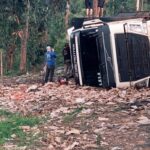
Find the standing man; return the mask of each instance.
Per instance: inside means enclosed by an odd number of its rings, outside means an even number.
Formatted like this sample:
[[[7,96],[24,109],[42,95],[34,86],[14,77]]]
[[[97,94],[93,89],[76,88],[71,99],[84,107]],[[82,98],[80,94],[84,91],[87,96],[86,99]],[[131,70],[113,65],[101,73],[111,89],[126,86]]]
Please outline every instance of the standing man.
[[[44,83],[47,83],[48,82],[48,78],[51,83],[53,80],[54,73],[56,61],[56,54],[54,50],[55,49],[53,49],[49,46],[47,46],[47,52],[45,54],[45,60],[46,72],[45,76]]]
[[[71,77],[72,75],[71,59],[70,50],[69,43],[66,43],[62,51],[62,54],[64,58],[64,75],[67,79]]]
[[[104,9],[103,10],[104,6],[105,0],[98,0],[98,13],[99,17],[103,17],[103,13]]]
[[[92,17],[93,13],[93,0],[85,0],[86,16],[88,17]]]

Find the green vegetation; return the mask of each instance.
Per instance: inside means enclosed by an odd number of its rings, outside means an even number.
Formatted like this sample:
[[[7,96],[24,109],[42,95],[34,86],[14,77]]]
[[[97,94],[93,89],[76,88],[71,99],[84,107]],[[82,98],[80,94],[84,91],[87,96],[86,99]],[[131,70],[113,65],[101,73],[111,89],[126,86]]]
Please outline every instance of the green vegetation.
[[[21,42],[20,31],[23,31],[26,25],[27,8],[27,4],[30,3],[29,16],[29,32],[27,42],[27,58],[26,69],[31,72],[34,68],[39,69],[41,64],[43,63],[43,58],[46,45],[49,44],[54,47],[58,55],[57,64],[59,67],[63,62],[61,52],[66,40],[65,15],[66,13],[66,0],[12,0],[1,0],[0,3],[0,49],[3,49],[4,60],[6,60],[4,64],[4,72],[7,74],[15,73],[19,72],[19,68],[21,48],[22,43]],[[118,14],[120,12],[134,12],[136,7],[136,0],[108,0],[105,5],[104,12],[105,16],[109,16]],[[71,19],[74,17],[85,17],[85,8],[83,0],[70,0],[70,7],[69,26],[71,26]],[[12,52],[13,54],[13,64],[11,68],[8,64],[8,52],[9,46],[12,46],[15,45],[15,47]],[[150,5],[148,0],[144,0],[144,11],[149,10]]]
[[[27,133],[23,131],[22,126],[32,127],[40,123],[40,119],[35,117],[25,117],[18,114],[15,114],[4,110],[0,110],[0,144],[3,144],[8,141],[11,140],[11,141],[14,140],[18,142],[18,144],[23,145],[27,145],[31,143],[36,137],[32,135],[32,132]]]
[[[83,107],[78,107],[80,108],[77,108],[73,111],[72,112],[65,115],[63,121],[65,122],[63,123],[68,123],[74,120],[77,116],[83,109]]]

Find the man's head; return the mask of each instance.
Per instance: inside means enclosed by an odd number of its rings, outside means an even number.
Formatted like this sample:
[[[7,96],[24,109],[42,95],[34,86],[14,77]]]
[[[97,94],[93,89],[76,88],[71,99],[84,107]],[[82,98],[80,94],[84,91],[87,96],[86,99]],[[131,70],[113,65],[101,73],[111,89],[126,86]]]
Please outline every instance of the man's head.
[[[49,46],[46,47],[47,51],[51,51],[51,47]]]
[[[69,45],[69,43],[65,43],[65,47],[68,47]]]

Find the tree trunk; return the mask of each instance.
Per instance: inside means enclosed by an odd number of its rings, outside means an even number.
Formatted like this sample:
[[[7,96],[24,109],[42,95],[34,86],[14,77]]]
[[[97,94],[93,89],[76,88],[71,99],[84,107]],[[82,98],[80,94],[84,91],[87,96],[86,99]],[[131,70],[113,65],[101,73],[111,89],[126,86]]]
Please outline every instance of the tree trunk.
[[[112,8],[113,12],[112,10],[114,16],[115,12],[115,0],[113,0],[113,4]]]
[[[136,0],[136,11],[142,11],[143,9],[143,0]]]
[[[21,40],[21,52],[20,65],[20,71],[21,73],[25,73],[26,71],[26,59],[27,45],[27,39],[25,35],[27,31],[25,30],[27,30],[26,27],[23,31],[23,38]]]
[[[26,21],[25,27],[22,31],[21,34],[20,38],[21,36],[21,52],[20,67],[20,73],[25,73],[26,71],[26,67],[27,57],[27,53],[26,55],[27,51],[27,43],[29,32],[28,34],[29,30],[28,32],[29,28],[29,14],[30,6],[30,2],[31,1],[27,0],[27,6]]]
[[[14,58],[14,54],[16,46],[15,44],[10,44],[8,48],[6,57],[7,59],[7,69],[8,71],[12,70],[13,64],[14,60],[13,62]]]
[[[1,49],[0,51],[0,70],[1,80],[3,77],[3,54]]]
[[[65,26],[67,30],[68,28],[69,22],[70,8],[70,0],[67,0],[66,4],[66,8],[65,19]]]
[[[66,10],[65,17],[65,21],[66,35],[66,39],[68,39],[67,30],[69,26],[69,22],[70,10],[70,0],[67,0],[66,5]]]

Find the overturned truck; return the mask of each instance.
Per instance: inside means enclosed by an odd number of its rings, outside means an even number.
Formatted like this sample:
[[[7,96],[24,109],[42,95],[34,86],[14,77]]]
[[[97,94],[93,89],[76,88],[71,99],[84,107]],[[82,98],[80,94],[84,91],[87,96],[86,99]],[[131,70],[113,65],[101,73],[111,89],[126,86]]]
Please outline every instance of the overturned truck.
[[[105,18],[87,20],[84,18],[76,18],[72,21],[73,27],[68,30],[70,40],[71,56],[72,65],[73,69],[73,73],[75,80],[77,84],[84,85],[104,87],[126,87],[140,85],[149,86],[150,82],[150,12],[139,12],[137,13],[123,13],[118,15],[114,17],[103,17]]]

